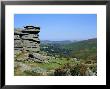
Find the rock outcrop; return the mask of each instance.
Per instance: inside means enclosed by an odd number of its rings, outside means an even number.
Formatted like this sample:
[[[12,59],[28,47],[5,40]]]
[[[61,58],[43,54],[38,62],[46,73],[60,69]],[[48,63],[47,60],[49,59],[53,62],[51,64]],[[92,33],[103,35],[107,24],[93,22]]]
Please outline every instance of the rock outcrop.
[[[40,41],[38,37],[39,37],[39,34],[38,34],[40,31],[40,27],[29,26],[25,26],[23,30],[15,30],[14,35],[14,47],[15,53],[25,49],[26,51],[33,52],[39,52],[40,50],[40,46],[39,48],[40,42]]]
[[[46,56],[42,56],[44,55],[39,54],[40,49],[40,45],[39,34],[38,34],[40,31],[40,27],[29,26],[25,26],[24,29],[20,30],[15,30],[14,35],[14,52],[15,56],[14,54],[15,60],[20,60],[18,61],[22,60],[20,61],[27,60],[31,60],[35,62],[38,62],[43,63],[41,62],[47,63],[48,57]]]
[[[48,59],[50,59],[46,56],[44,56],[38,53],[31,53],[28,55],[28,59],[31,60],[35,61],[36,62],[43,63],[41,62],[45,63],[48,63]]]

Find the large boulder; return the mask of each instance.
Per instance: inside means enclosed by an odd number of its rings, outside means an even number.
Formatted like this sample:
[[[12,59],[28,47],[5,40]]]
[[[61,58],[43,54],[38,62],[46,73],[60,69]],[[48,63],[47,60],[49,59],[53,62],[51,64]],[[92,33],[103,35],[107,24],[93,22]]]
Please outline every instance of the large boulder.
[[[28,58],[30,60],[32,60],[38,62],[45,62],[46,63],[48,59],[48,57],[46,56],[44,56],[38,53],[29,53]]]

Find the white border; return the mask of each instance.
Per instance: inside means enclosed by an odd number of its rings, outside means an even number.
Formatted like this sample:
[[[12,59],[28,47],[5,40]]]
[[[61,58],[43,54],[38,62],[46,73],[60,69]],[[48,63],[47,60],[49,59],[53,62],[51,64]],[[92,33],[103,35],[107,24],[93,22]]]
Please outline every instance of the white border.
[[[104,5],[73,5],[36,5],[21,5],[23,6],[15,5],[6,5],[5,12],[6,10],[5,19],[5,36],[6,34],[5,45],[6,49],[5,50],[6,57],[5,62],[6,66],[5,73],[6,81],[5,79],[6,85],[105,85],[106,83],[106,6]],[[53,76],[55,77],[49,76],[20,76],[14,76],[14,54],[14,33],[14,14],[97,14],[97,76],[60,76]]]

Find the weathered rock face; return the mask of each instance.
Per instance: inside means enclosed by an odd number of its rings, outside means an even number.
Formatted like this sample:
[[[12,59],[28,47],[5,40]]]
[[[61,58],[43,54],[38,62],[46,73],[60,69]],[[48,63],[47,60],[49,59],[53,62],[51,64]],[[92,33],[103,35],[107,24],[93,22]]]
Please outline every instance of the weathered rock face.
[[[43,62],[47,63],[48,61],[46,60],[50,59],[46,56],[42,56],[41,54],[37,53],[31,53],[28,55],[28,59],[31,60],[35,61],[36,62],[43,63],[41,62],[45,63]]]
[[[26,26],[26,28],[25,26],[23,30],[15,30],[14,35],[14,47],[15,53],[18,51],[24,50],[25,48],[26,51],[33,52],[39,52],[40,51],[40,47],[39,44],[40,46],[40,41],[38,37],[39,37],[38,33],[40,32],[40,27],[28,26]]]

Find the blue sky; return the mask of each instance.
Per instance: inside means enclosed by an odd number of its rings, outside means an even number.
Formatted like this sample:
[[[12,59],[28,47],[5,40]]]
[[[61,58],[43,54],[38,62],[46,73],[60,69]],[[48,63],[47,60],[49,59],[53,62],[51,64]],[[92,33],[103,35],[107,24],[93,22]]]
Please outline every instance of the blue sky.
[[[36,25],[40,26],[41,29],[40,30],[39,36],[40,40],[51,40],[55,41],[68,40],[83,40],[87,39],[96,38],[97,36],[97,15],[95,14],[15,14],[14,17],[14,28],[24,28],[22,27],[29,24],[32,25]]]

